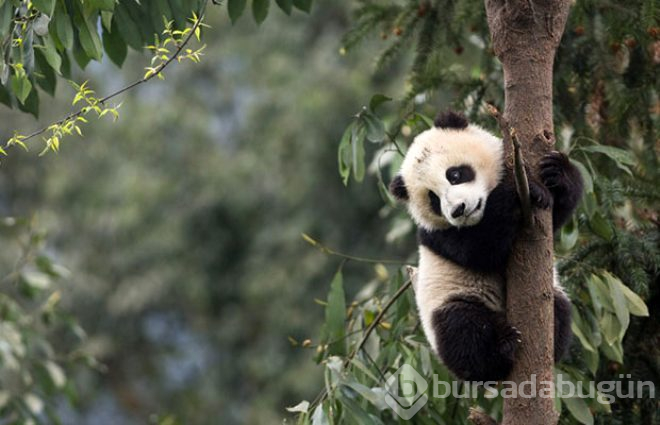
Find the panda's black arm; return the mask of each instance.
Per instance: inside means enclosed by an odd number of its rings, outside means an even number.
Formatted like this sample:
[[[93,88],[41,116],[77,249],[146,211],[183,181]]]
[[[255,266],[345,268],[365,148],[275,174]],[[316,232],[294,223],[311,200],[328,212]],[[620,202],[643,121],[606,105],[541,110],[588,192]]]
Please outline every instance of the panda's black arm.
[[[520,215],[517,195],[512,184],[502,183],[492,191],[487,200],[483,218],[478,225],[462,228],[454,228],[438,231],[419,230],[419,242],[438,254],[468,269],[483,272],[504,272],[513,243],[520,225]]]
[[[573,165],[565,154],[558,152],[552,152],[544,156],[540,163],[540,176],[544,184],[553,196],[553,230],[555,231],[562,227],[568,220],[575,210],[583,194],[583,181],[579,170]]]

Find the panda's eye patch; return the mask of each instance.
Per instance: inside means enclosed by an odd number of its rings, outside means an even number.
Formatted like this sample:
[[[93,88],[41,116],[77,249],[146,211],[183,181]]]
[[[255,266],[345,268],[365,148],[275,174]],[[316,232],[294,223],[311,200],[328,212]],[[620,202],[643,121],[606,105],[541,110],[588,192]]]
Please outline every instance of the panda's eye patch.
[[[460,165],[462,166],[452,167],[446,170],[446,176],[447,179],[451,185],[456,185],[469,182],[474,180],[475,176],[475,172],[470,166],[466,165]]]
[[[428,193],[430,204],[432,211],[439,215],[442,215],[441,206],[441,202],[439,197],[433,191],[429,190]]]

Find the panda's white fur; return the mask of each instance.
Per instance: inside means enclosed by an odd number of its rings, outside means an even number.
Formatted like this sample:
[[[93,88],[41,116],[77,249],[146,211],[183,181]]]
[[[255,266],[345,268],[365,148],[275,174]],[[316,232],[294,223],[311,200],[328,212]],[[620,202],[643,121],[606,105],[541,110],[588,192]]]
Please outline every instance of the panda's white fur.
[[[482,300],[492,311],[504,312],[505,298],[504,279],[496,274],[487,274],[471,271],[434,253],[427,247],[420,245],[419,250],[419,264],[414,283],[415,298],[422,326],[429,343],[436,353],[438,349],[435,332],[433,332],[432,319],[434,311],[443,305],[454,296],[470,295]]]
[[[476,125],[469,125],[466,129],[442,128],[431,128],[418,135],[410,147],[402,164],[400,174],[406,184],[409,198],[408,209],[416,224],[429,230],[446,228],[450,225],[456,227],[473,225],[479,222],[485,208],[481,208],[467,218],[463,216],[457,219],[451,218],[451,208],[465,201],[467,211],[472,211],[477,205],[480,199],[485,203],[487,196],[501,180],[503,169],[503,147],[500,139]],[[475,181],[453,187],[439,170],[447,170],[450,166],[469,165],[478,172]],[[429,206],[427,192],[431,187],[441,199],[443,216],[436,215]]]
[[[408,211],[419,228],[419,265],[413,281],[417,306],[423,329],[432,348],[459,378],[470,380],[501,380],[509,373],[520,334],[507,323],[505,314],[506,288],[503,271],[520,223],[517,197],[510,173],[505,169],[502,140],[477,125],[469,124],[462,116],[451,113],[438,119],[436,127],[425,131],[416,137],[407,152],[398,175],[390,186],[392,193],[406,203]],[[561,154],[551,154],[544,170],[546,176],[563,175],[555,192],[530,181],[530,192],[542,208],[552,204],[543,196],[571,196],[560,199],[561,205],[556,212],[561,219],[571,214],[581,193],[580,175]],[[556,338],[555,354],[558,358],[565,352],[570,338],[570,303],[561,288],[555,271],[554,278],[555,292]],[[471,168],[470,179],[451,184],[446,171],[457,167]],[[439,206],[430,200],[433,194],[438,198]]]

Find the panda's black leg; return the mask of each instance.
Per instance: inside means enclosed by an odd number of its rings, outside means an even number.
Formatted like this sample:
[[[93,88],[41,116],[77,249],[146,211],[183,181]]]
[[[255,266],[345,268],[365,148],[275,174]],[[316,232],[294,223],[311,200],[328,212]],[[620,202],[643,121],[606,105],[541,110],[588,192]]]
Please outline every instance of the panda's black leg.
[[[579,170],[573,165],[565,154],[558,152],[552,152],[544,156],[540,163],[540,176],[544,184],[552,194],[553,198],[553,228],[556,230],[566,223],[577,206],[582,196],[583,188],[583,181]]]
[[[571,322],[571,303],[567,296],[560,290],[555,290],[554,299],[554,356],[555,362],[559,362],[568,351],[572,339]]]
[[[512,367],[516,350],[520,341],[520,333],[507,323],[504,313],[491,310],[477,299],[459,299],[449,302],[434,312],[432,321],[439,355],[445,364],[458,378],[468,381],[495,381],[503,379],[508,375]]]

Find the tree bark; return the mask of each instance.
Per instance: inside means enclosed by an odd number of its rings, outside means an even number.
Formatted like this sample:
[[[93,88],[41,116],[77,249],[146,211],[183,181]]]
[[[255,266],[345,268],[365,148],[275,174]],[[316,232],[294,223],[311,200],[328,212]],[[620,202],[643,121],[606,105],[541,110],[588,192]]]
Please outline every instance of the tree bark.
[[[554,56],[566,23],[570,0],[485,0],[488,21],[494,52],[503,65],[505,97],[504,117],[517,132],[526,162],[534,175],[539,160],[554,144],[552,113],[552,76]],[[504,398],[504,425],[555,425],[560,414],[555,411],[553,397],[539,397],[539,391],[545,390],[551,396],[555,391],[540,383],[553,380],[553,242],[550,210],[534,210],[531,225],[525,227],[515,244],[507,269],[507,316],[512,325],[517,327],[522,334],[522,341],[513,370],[508,380],[515,382],[518,390],[521,382],[535,380],[535,397]],[[504,146],[508,151],[510,159],[510,146]]]

